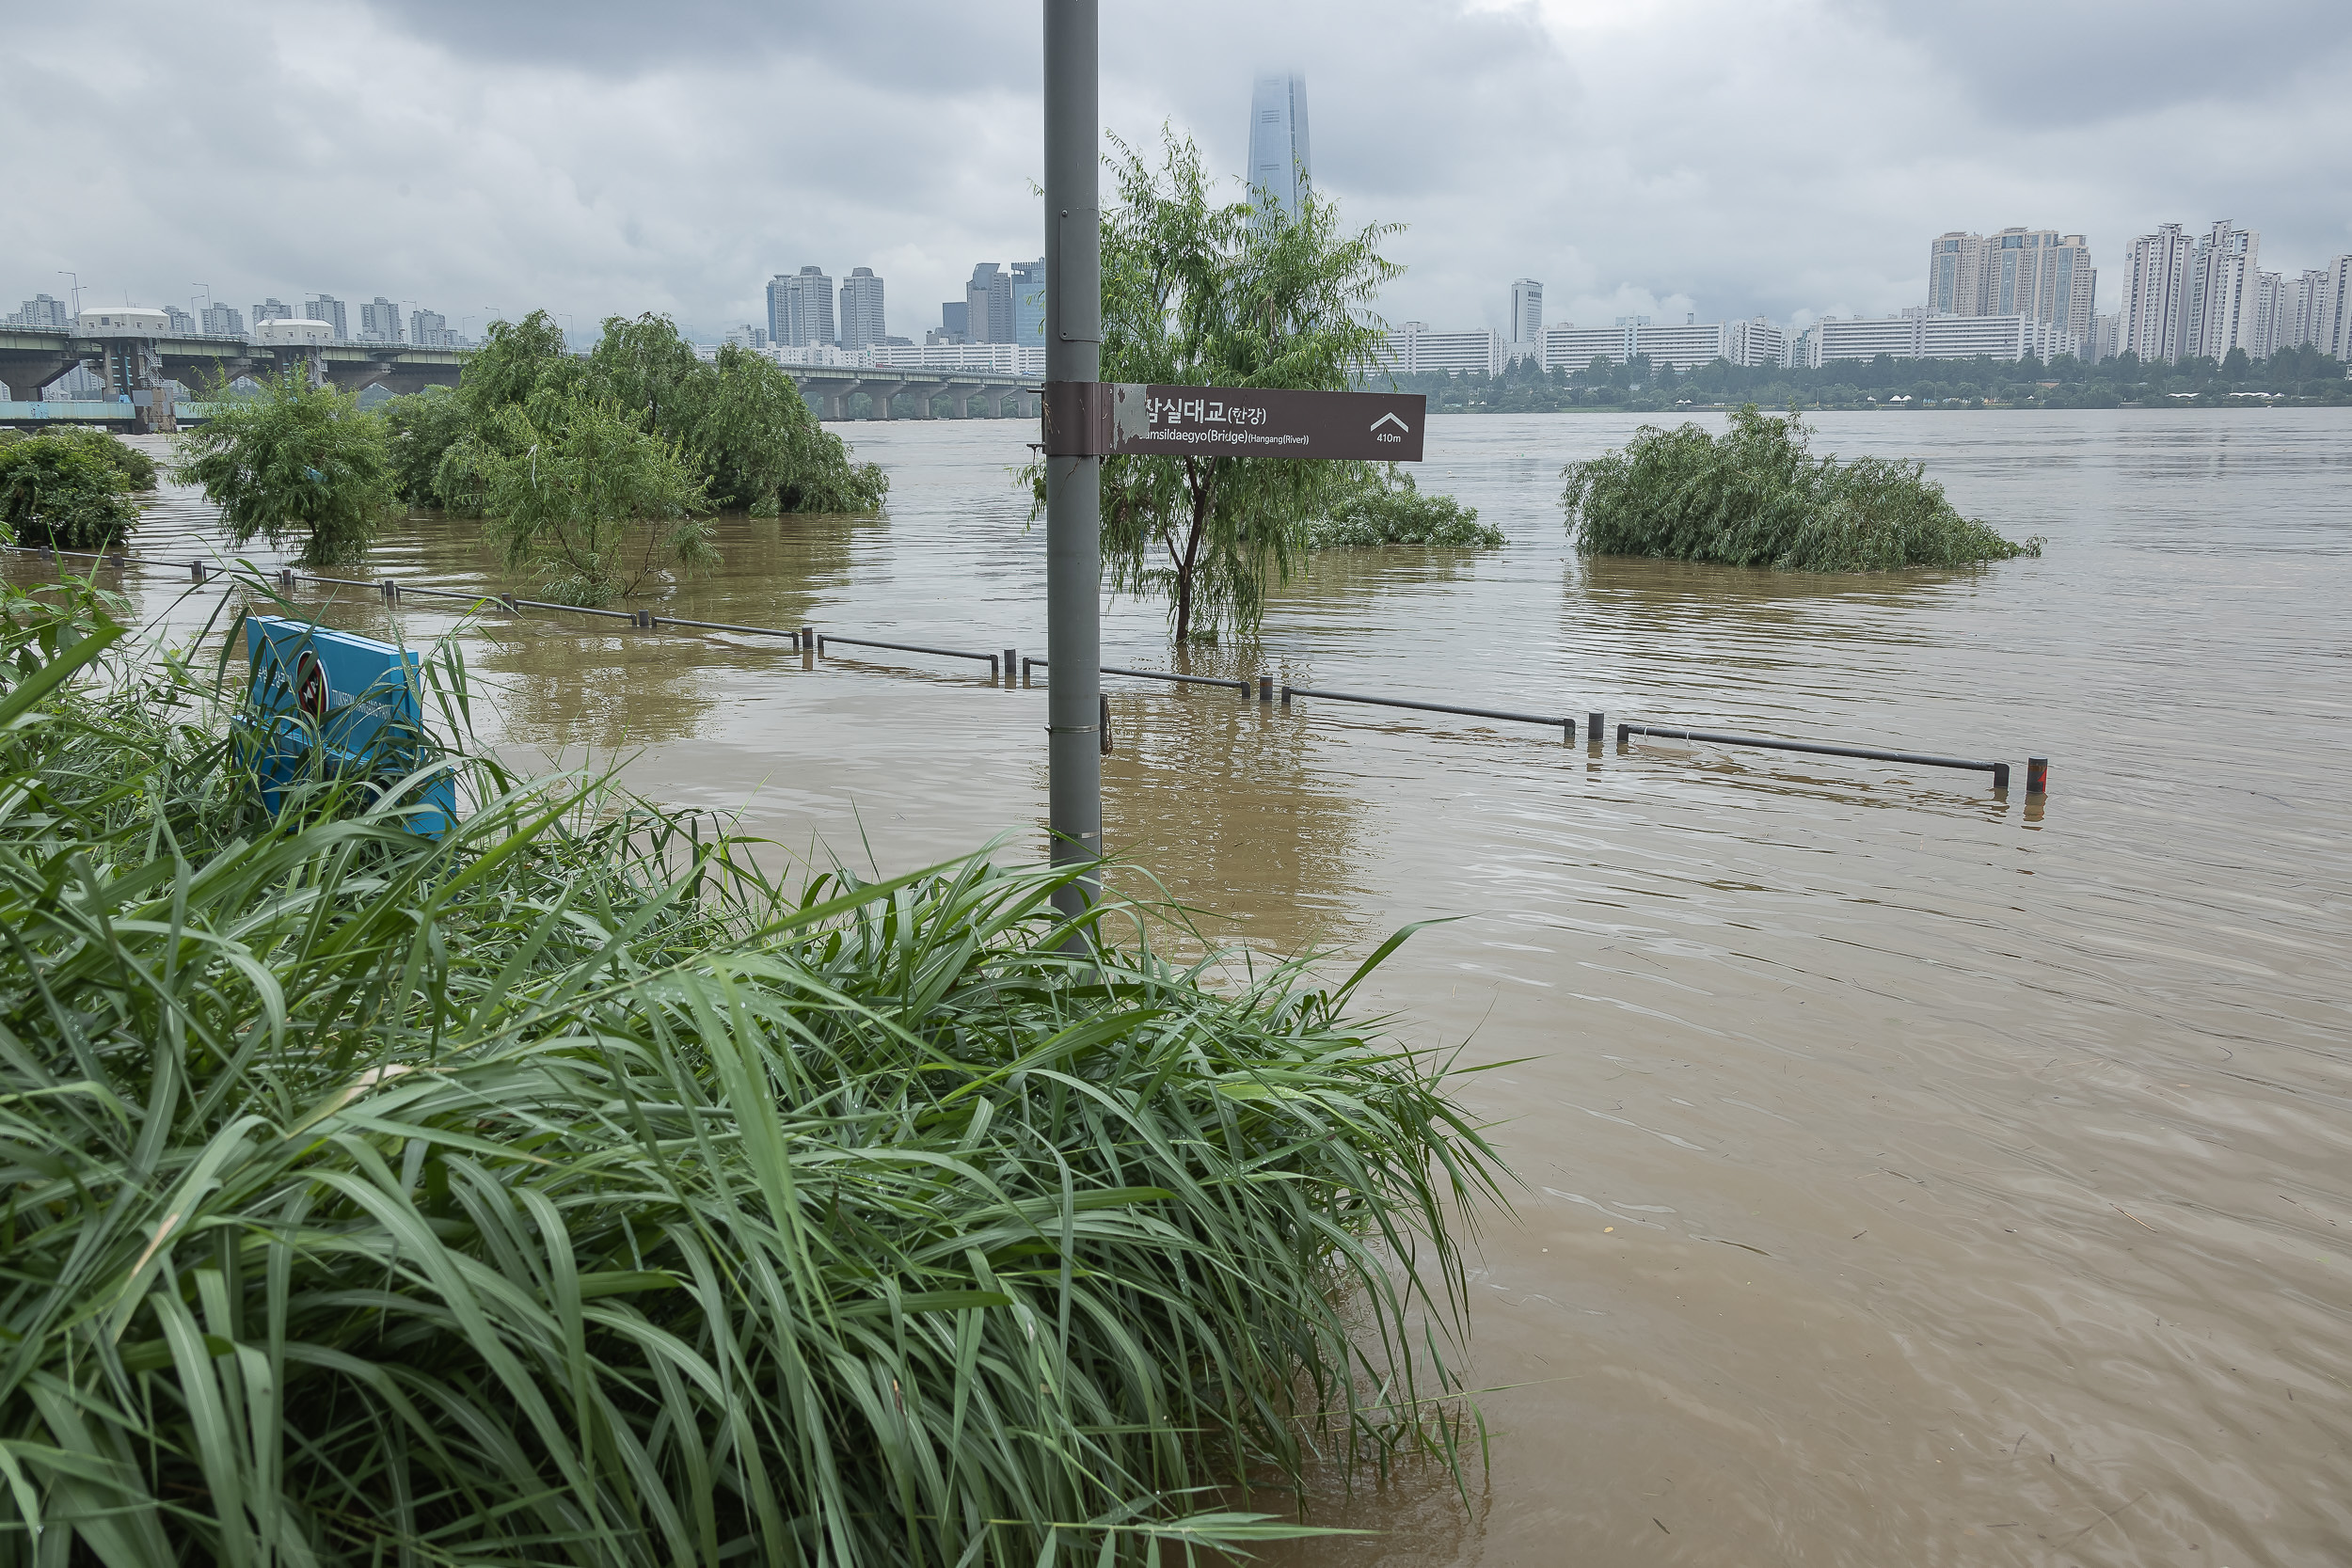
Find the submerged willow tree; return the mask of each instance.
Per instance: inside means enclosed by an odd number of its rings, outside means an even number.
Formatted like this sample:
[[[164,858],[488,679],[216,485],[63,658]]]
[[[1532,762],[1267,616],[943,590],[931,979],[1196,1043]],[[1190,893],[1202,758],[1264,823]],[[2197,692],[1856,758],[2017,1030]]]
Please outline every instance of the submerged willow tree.
[[[1689,422],[1672,431],[1644,425],[1625,449],[1565,467],[1563,503],[1567,528],[1583,554],[1645,556],[1798,570],[1842,571],[1958,565],[2041,553],[2042,539],[2014,542],[1958,512],[1917,462],[1812,455],[1804,425],[1793,407],[1785,418],[1767,417],[1751,404],[1735,413],[1721,437]]]
[[[1371,365],[1386,333],[1367,304],[1401,269],[1376,252],[1396,224],[1343,232],[1335,206],[1309,189],[1296,214],[1211,198],[1196,144],[1165,132],[1158,167],[1115,138],[1120,204],[1102,222],[1104,379],[1116,382],[1344,390]],[[1285,578],[1310,546],[1310,529],[1362,491],[1371,479],[1367,465],[1264,458],[1149,456],[1108,457],[1103,465],[1102,553],[1119,591],[1168,598],[1177,641],[1257,625],[1269,585]]]
[[[241,546],[259,536],[276,544],[290,537],[299,541],[298,562],[316,567],[362,556],[391,507],[396,490],[381,419],[358,407],[355,394],[327,384],[313,385],[302,367],[292,367],[265,382],[258,395],[215,403],[211,418],[176,440],[176,478],[199,484],[216,506],[232,545]]]

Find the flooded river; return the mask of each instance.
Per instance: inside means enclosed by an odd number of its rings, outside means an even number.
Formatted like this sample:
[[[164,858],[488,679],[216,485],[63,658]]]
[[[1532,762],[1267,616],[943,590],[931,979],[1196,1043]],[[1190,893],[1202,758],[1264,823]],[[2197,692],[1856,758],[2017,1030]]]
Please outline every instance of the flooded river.
[[[1325,559],[1274,606],[1260,647],[1195,654],[1191,668],[1463,704],[1773,733],[2014,761],[2020,789],[2000,800],[1979,775],[1646,742],[1622,754],[1531,727],[1108,682],[1118,746],[1104,771],[1107,838],[1226,936],[1264,949],[1367,948],[1402,923],[1443,915],[1389,963],[1371,994],[1410,1038],[1497,1065],[1464,1086],[1525,1186],[1481,1237],[1470,1365],[1493,1443],[1469,1508],[1436,1485],[1330,1502],[1319,1517],[1385,1532],[1286,1554],[1319,1564],[2325,1564],[2352,1557],[2352,420],[2317,412],[1823,416],[1820,449],[1923,457],[1960,505],[2047,553],[1971,572],[1832,578],[1575,558],[1555,504],[1560,465],[1621,442],[1635,420],[1557,415],[1439,420],[1421,483],[1472,502],[1512,543],[1480,558],[1392,551]],[[630,784],[667,801],[723,809],[798,851],[896,870],[1006,834],[1041,842],[1044,692],[991,687],[982,668],[889,655],[807,661],[755,638],[614,632],[537,614],[483,625],[467,644],[505,749],[622,762]],[[1042,541],[1008,478],[1034,427],[1008,421],[842,427],[894,480],[888,518],[729,523],[724,568],[671,601],[681,615],[1042,654]],[[497,581],[468,524],[404,527],[362,574]],[[1121,603],[1106,614],[1106,661],[1168,666],[1159,610]],[[418,640],[452,623],[352,595],[327,620]],[[160,508],[147,547],[204,520],[183,497]],[[2053,758],[2047,810],[2026,809],[2026,755]],[[151,616],[183,588],[151,572],[129,580]]]

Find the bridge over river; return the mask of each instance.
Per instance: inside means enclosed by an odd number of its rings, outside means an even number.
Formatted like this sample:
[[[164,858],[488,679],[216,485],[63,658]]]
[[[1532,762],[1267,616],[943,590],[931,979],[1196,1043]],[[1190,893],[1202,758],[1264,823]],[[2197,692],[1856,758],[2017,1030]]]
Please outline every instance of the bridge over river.
[[[0,424],[33,425],[56,422],[119,424],[136,431],[167,428],[172,420],[159,410],[159,382],[174,381],[192,391],[228,379],[271,377],[299,364],[316,379],[358,391],[378,386],[395,394],[457,383],[469,351],[371,342],[273,343],[246,337],[175,335],[147,337],[0,327],[0,378],[14,399],[0,402]],[[941,368],[787,365],[786,370],[821,420],[934,418],[944,404],[949,418],[1029,416],[1036,412],[1038,381],[1015,374]],[[42,402],[40,390],[83,364],[107,384],[102,399]],[[201,420],[202,404],[168,404],[180,419]]]

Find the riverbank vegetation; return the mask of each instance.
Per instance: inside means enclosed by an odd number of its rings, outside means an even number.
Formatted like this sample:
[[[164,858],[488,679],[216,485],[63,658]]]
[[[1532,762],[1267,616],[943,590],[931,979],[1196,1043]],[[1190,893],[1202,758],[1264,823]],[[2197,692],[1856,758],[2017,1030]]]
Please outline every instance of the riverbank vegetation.
[[[1510,413],[1574,410],[1676,412],[1690,407],[1736,407],[1744,403],[1811,409],[2034,408],[2338,406],[2352,404],[2352,387],[2343,364],[2307,345],[2255,361],[2234,349],[2227,359],[2193,358],[2175,365],[2141,362],[2135,354],[2094,363],[2065,356],[2044,360],[1898,360],[1883,355],[1873,361],[1840,361],[1820,368],[1738,367],[1722,360],[1680,372],[1642,356],[1619,366],[1601,359],[1583,369],[1544,371],[1531,360],[1517,361],[1500,375],[1374,374],[1365,384],[1385,388],[1391,384],[1429,396],[1432,413]]]
[[[82,551],[103,551],[121,543],[135,528],[140,512],[132,496],[154,488],[158,467],[151,457],[95,426],[64,426],[30,433],[0,428],[0,542]]]
[[[8,596],[0,621],[0,1125],[6,1267],[0,1277],[0,1564],[327,1561],[519,1563],[1142,1563],[1157,1543],[1247,1542],[1297,1527],[1224,1509],[1215,1489],[1295,1481],[1310,1456],[1378,1460],[1424,1444],[1457,1461],[1440,1354],[1467,1299],[1457,1231],[1494,1195],[1492,1156],[1449,1099],[1447,1068],[1348,1022],[1349,997],[1283,965],[1226,986],[1152,949],[1133,911],[1108,905],[1073,927],[1050,902],[1062,874],[994,869],[983,856],[880,881],[836,872],[788,889],[762,870],[763,847],[579,777],[522,779],[442,735],[470,813],[437,842],[346,777],[298,784],[284,817],[262,816],[225,658],[128,654],[104,601]],[[450,647],[430,657],[444,723],[464,711],[463,669]]]
[[[1750,404],[1735,412],[1721,437],[1692,423],[1671,430],[1645,425],[1625,449],[1565,468],[1564,511],[1576,547],[1585,554],[1643,556],[1796,570],[1842,571],[1958,565],[2041,553],[2040,539],[2012,543],[1983,523],[1962,516],[1916,462],[1815,457],[1798,413],[1770,418]]]

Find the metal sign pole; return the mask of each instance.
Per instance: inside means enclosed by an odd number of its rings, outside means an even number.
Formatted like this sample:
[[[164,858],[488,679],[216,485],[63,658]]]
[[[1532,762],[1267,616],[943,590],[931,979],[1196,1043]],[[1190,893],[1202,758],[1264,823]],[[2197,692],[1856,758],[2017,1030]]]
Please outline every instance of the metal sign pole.
[[[1065,403],[1054,384],[1091,386],[1101,378],[1101,324],[1099,222],[1099,24],[1097,0],[1043,0],[1044,192],[1047,268],[1044,429],[1047,495],[1050,826],[1052,859],[1057,864],[1096,862],[1103,852],[1100,786],[1100,446],[1053,416]],[[1099,894],[1099,877],[1090,873],[1062,891],[1056,900],[1066,914],[1082,911]]]

